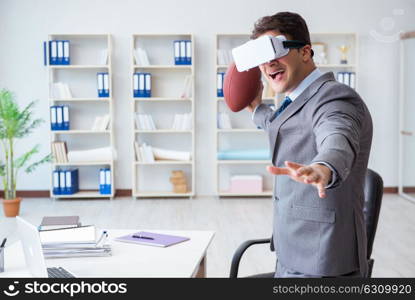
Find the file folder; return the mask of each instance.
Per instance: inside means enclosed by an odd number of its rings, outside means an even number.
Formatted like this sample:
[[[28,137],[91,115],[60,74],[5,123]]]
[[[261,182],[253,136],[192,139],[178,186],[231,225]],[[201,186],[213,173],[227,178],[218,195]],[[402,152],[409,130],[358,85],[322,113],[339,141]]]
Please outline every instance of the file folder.
[[[50,61],[50,65],[57,65],[58,63],[57,45],[57,41],[53,40],[51,41],[49,41],[49,47],[50,55],[49,53]]]
[[[192,53],[191,42],[192,41],[188,40],[186,42],[185,40],[186,46],[186,57],[185,62],[187,65],[191,65],[192,63]]]
[[[337,75],[337,81],[341,83],[344,83],[344,72],[338,72]]]
[[[63,130],[68,130],[70,129],[69,114],[69,107],[68,105],[64,105],[63,107],[62,105],[63,113]]]
[[[69,40],[64,40],[63,43],[63,62],[61,62],[65,65],[69,65],[70,63]]]
[[[184,65],[186,60],[186,41],[182,40],[180,42],[180,55],[179,59],[180,65]]]
[[[58,40],[57,43],[57,64],[63,64],[64,56],[63,42],[62,40]]]
[[[109,74],[107,73],[103,73],[103,85],[104,93],[104,97],[109,97]]]
[[[62,171],[65,173],[65,183],[64,194],[69,195],[69,194],[73,194],[73,190],[72,185],[73,185],[72,180],[72,172],[71,170]]]
[[[61,194],[60,185],[60,177],[59,172],[58,170],[54,170],[53,173],[53,194],[55,195],[59,195]]]
[[[145,73],[145,87],[144,89],[145,97],[151,97],[151,74],[149,73]]]
[[[111,171],[108,167],[106,170],[105,168],[105,194],[111,194]]]
[[[100,194],[105,194],[105,177],[106,179],[105,173],[105,169],[103,168],[101,168],[99,172],[99,190]]]
[[[223,85],[224,73],[222,72],[218,72],[217,75],[217,97],[224,97],[223,89]]]
[[[174,40],[174,59],[175,65],[180,65],[180,41],[176,40],[175,42]]]
[[[63,107],[61,106],[56,106],[56,123],[56,130],[63,130]]]
[[[356,77],[355,72],[351,72],[350,75],[350,87],[354,89],[355,89],[356,86],[354,85],[356,85],[355,80],[356,82]]]
[[[344,76],[343,74],[344,78],[343,77],[344,82],[343,83],[349,86],[350,86],[350,72],[344,72]]]
[[[133,97],[139,97],[139,75],[138,73],[134,73],[133,76]]]
[[[97,83],[98,97],[105,97],[104,90],[104,73],[97,73]]]
[[[51,130],[58,130],[57,127],[57,111],[56,106],[51,106],[50,109],[50,116],[51,126]]]
[[[48,48],[49,42],[48,44],[45,40],[43,43],[44,57],[44,64],[45,66],[48,65]]]
[[[59,170],[59,180],[60,192],[58,193],[63,194],[65,194],[66,190],[66,180],[65,171],[61,170]]]

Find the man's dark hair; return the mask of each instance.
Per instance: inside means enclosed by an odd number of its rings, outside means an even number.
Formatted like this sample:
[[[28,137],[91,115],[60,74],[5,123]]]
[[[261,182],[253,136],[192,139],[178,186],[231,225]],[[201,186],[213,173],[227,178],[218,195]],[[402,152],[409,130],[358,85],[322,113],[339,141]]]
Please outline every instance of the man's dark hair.
[[[290,39],[301,41],[307,44],[311,45],[310,35],[308,29],[307,25],[305,21],[299,14],[290,12],[280,12],[270,16],[265,16],[260,19],[255,23],[254,28],[250,37],[252,39],[256,39],[262,34],[268,31],[276,30],[285,35],[289,35]]]

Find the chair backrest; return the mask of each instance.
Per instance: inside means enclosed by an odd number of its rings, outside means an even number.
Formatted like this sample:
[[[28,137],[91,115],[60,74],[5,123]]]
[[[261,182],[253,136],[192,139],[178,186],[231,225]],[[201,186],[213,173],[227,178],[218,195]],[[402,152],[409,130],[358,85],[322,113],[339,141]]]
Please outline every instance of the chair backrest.
[[[382,201],[383,191],[383,181],[380,175],[368,168],[365,178],[364,195],[365,195],[363,211],[364,213],[364,218],[366,226],[367,240],[367,258],[369,259],[371,255],[378,222],[381,205]]]

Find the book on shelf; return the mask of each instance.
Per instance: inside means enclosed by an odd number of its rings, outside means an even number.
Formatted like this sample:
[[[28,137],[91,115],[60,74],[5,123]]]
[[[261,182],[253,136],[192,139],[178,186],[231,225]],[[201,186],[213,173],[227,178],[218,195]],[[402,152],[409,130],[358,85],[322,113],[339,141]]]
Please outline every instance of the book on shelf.
[[[110,116],[109,114],[105,114],[107,115],[99,116],[95,117],[91,130],[96,131],[103,131],[108,129],[110,124]]]
[[[185,114],[175,114],[172,126],[173,131],[174,130],[191,130],[192,128],[192,115],[191,113],[187,113]]]
[[[56,82],[51,84],[51,94],[54,99],[70,99],[73,97],[70,89],[68,83]]]
[[[52,142],[52,153],[54,160],[55,163],[66,163],[68,162],[67,149],[66,142],[54,141],[56,142]]]
[[[134,141],[134,149],[135,153],[136,161],[140,161],[139,162],[143,161],[143,159],[141,155],[140,148],[140,147],[137,141]]]
[[[182,91],[180,95],[180,98],[185,99],[191,98],[192,96],[192,90],[193,76],[191,75],[186,75],[185,77]]]
[[[140,48],[135,49],[134,52],[134,57],[136,65],[143,66],[149,66],[150,64],[147,53],[145,49],[138,47]]]
[[[217,61],[218,65],[229,65],[233,60],[233,59],[232,55],[231,50],[223,49],[218,49],[217,52]]]
[[[232,127],[229,115],[229,114],[224,112],[222,113],[218,113],[218,129],[232,129]]]
[[[157,129],[155,125],[154,121],[151,115],[146,114],[142,114],[136,113],[135,116],[135,121],[137,129],[142,130],[155,130]]]

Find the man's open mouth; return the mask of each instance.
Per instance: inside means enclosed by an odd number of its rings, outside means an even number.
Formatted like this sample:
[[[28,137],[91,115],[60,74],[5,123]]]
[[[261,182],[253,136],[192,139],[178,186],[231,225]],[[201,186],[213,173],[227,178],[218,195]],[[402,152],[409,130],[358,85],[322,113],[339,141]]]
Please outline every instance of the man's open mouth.
[[[278,76],[279,78],[281,74],[282,75],[285,71],[286,70],[277,70],[277,71],[270,73],[269,74],[269,75],[273,80]]]

